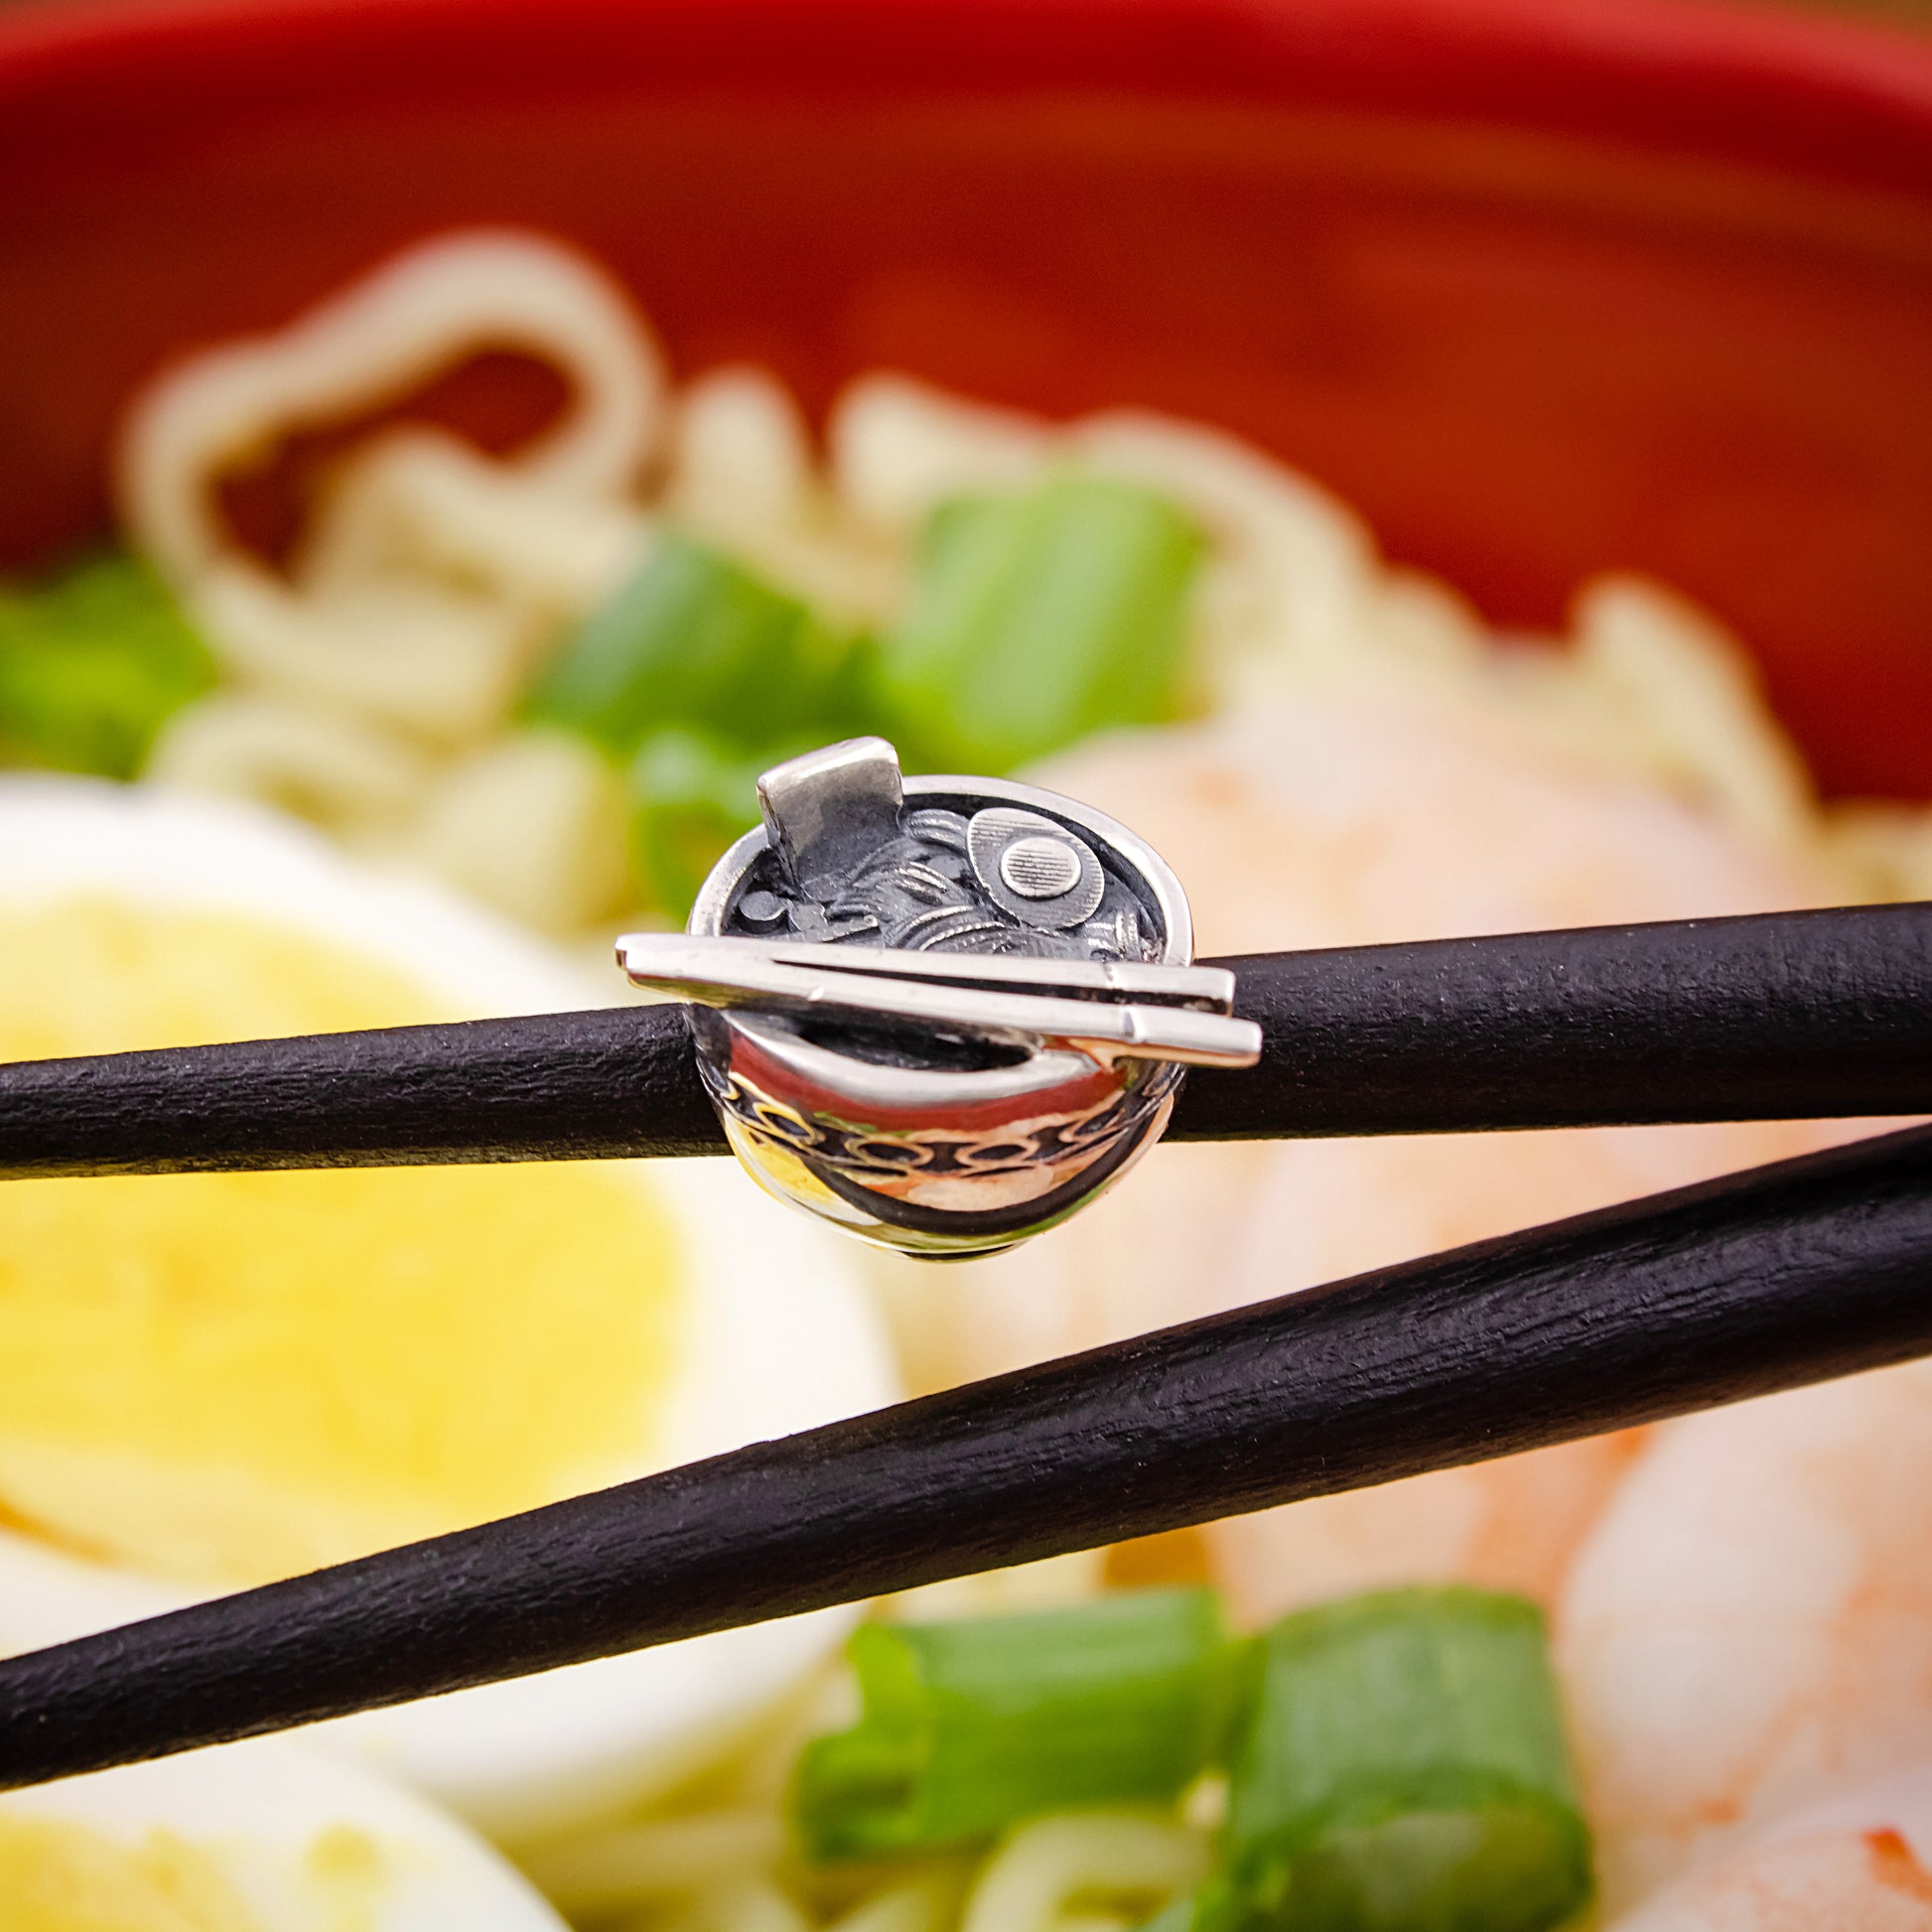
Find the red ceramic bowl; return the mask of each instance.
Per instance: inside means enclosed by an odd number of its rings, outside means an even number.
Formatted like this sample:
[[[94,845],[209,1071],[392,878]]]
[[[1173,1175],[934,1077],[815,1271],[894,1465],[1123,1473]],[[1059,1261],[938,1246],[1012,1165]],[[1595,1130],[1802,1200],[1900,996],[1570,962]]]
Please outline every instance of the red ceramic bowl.
[[[1393,555],[1446,573],[1498,620],[1550,623],[1579,576],[1604,566],[1641,566],[1707,600],[1760,652],[1776,701],[1832,790],[1932,795],[1932,44],[1838,20],[1645,0],[50,0],[0,11],[0,561],[42,560],[103,527],[102,453],[120,399],[165,354],[191,342],[279,321],[394,245],[452,222],[533,222],[581,242],[629,281],[685,370],[740,356],[766,361],[817,404],[857,369],[897,364],[976,394],[1055,412],[1134,401],[1229,424],[1301,465],[1364,508]],[[509,436],[543,404],[527,373],[497,366],[444,398],[488,435]]]

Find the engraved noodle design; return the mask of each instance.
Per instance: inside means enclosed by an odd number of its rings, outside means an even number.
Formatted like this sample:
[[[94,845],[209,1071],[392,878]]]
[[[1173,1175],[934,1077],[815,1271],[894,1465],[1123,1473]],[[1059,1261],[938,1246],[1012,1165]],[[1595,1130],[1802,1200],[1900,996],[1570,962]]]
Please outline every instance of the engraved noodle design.
[[[1149,932],[1135,894],[1074,831],[1038,813],[996,805],[971,815],[937,806],[908,811],[898,832],[835,882],[816,881],[808,893],[768,858],[752,866],[722,924],[725,933],[971,954],[1142,962],[1159,957],[1160,939]]]

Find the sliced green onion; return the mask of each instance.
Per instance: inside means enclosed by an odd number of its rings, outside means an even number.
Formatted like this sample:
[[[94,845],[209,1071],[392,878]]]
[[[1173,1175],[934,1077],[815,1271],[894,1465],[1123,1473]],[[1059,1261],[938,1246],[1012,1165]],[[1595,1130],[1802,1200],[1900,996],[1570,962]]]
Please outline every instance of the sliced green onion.
[[[572,729],[619,758],[628,758],[653,730],[683,726],[736,746],[758,748],[781,741],[810,742],[839,734],[841,709],[849,709],[854,642],[821,622],[804,605],[774,589],[732,560],[695,542],[668,536],[611,601],[583,622],[545,669],[524,703],[526,718]]]
[[[109,556],[87,563],[42,588],[0,592],[0,759],[126,779],[137,773],[167,717],[215,682],[214,662],[157,578],[142,564],[126,556]]]
[[[867,1624],[849,1646],[864,1705],[856,1727],[814,1740],[801,1759],[791,1797],[794,1818],[811,1855],[826,1862],[972,1842],[1044,1812],[1100,1805],[1172,1801],[1225,1742],[1236,1649],[1227,1639],[1217,1595],[1203,1588],[1126,1592],[1065,1610],[925,1625]]]
[[[802,746],[752,756],[705,733],[675,727],[650,734],[639,746],[628,766],[630,871],[643,902],[681,921],[708,873],[731,843],[759,820],[756,778],[770,763]]]
[[[1050,477],[1025,495],[958,498],[935,510],[924,531],[910,609],[882,644],[879,672],[882,693],[917,760],[944,769],[1002,771],[1105,727],[1166,721],[1176,714],[1189,595],[1204,546],[1198,529],[1167,499],[1124,481],[1068,473]]]
[[[1261,1639],[1258,1687],[1234,1760],[1222,1879],[1197,1894],[1189,1924],[1197,1932],[1539,1932],[1577,1911],[1590,1889],[1589,1847],[1570,1764],[1541,1613],[1524,1599],[1455,1587],[1377,1592],[1288,1616]]]
[[[1140,1927],[1138,1932],[1207,1932],[1208,1928],[1227,1923],[1226,1883],[1216,1875],[1197,1889],[1174,1900]]]

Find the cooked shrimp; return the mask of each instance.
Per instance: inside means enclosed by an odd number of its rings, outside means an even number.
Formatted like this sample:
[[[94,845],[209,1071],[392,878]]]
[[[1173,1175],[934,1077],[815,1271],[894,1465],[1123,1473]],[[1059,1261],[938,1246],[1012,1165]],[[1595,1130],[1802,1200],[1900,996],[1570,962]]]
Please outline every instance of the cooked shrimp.
[[[1654,788],[1538,759],[1470,714],[1369,694],[1306,696],[1262,721],[1117,739],[1062,759],[1043,779],[1134,824],[1187,882],[1202,954],[1767,909],[1830,901],[1843,892],[1828,870],[1760,847]],[[986,1373],[1814,1147],[1836,1132],[1782,1124],[1158,1149],[1132,1182],[1065,1229],[1008,1256],[897,1286],[926,1385]],[[1243,1618],[1259,1618],[1313,1597],[1386,1583],[1459,1577],[1550,1596],[1578,1540],[1619,1476],[1632,1445],[1611,1438],[1228,1522],[1208,1532],[1212,1565]]]
[[[1838,1782],[1876,1775],[1924,1759],[1932,1742],[1932,1364],[1909,1364],[1684,1420],[1660,1429],[1579,1555],[1559,1608],[1557,1645],[1609,1903],[1623,1904],[1765,1820],[1809,1802]]]
[[[1932,1768],[1924,1768],[1775,1827],[1662,1892],[1612,1927],[1611,1932],[1932,1932]]]

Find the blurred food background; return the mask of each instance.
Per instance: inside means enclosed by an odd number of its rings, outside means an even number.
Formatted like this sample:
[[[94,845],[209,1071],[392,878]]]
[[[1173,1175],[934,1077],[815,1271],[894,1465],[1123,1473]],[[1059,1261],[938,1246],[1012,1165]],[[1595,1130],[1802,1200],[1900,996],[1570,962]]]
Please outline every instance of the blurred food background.
[[[595,1004],[624,997],[609,943],[623,926],[678,924],[772,761],[842,735],[888,735],[909,768],[1023,774],[1124,819],[1180,873],[1204,954],[1932,897],[1932,44],[1825,15],[1611,0],[1053,0],[1053,5],[255,0],[223,8],[70,0],[0,15],[0,1050],[12,1059]],[[38,1932],[579,1925],[686,1932],[1358,1932],[1932,1926],[1932,1378],[1917,1367],[368,1717],[315,1733],[0,1800],[0,1922]],[[1760,1125],[1161,1149],[1093,1211],[1016,1253],[941,1271],[833,1242],[718,1162],[15,1182],[0,1190],[0,1647],[25,1648],[1013,1366],[1871,1131],[1876,1123]]]

